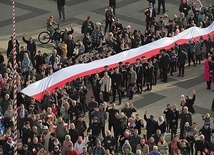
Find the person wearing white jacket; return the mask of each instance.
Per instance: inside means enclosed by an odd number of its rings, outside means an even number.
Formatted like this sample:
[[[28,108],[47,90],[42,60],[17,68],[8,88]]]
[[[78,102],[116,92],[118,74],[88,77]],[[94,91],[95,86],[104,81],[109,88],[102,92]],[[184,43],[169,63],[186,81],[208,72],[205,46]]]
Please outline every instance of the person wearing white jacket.
[[[87,133],[84,133],[84,140],[82,136],[79,136],[77,141],[74,145],[74,148],[80,155],[83,151],[83,147],[87,145],[88,141],[88,138]]]

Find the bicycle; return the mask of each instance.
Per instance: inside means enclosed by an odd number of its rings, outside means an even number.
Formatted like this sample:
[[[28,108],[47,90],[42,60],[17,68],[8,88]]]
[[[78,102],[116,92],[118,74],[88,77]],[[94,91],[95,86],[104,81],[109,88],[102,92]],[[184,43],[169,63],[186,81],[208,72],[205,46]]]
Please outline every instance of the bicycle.
[[[50,40],[52,40],[51,36],[50,31],[46,30],[48,31],[42,31],[38,36],[38,41],[43,44],[46,44],[50,42]],[[59,24],[55,24],[58,26],[55,28],[55,30],[59,28]],[[65,32],[60,30],[61,35],[63,33]]]

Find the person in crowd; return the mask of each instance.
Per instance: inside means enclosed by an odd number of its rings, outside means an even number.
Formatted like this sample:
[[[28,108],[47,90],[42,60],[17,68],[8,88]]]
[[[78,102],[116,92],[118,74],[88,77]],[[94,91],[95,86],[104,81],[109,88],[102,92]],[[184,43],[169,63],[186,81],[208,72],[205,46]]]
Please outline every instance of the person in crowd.
[[[182,2],[179,7],[179,10],[182,14],[183,12],[186,18],[188,15],[188,13],[191,8],[188,4],[188,1],[186,0],[182,0]]]
[[[97,101],[95,101],[94,95],[93,97],[92,95],[91,100],[88,104],[88,111],[89,119],[89,123],[91,123],[92,117],[93,119],[92,113],[97,107],[98,109],[98,105]]]
[[[178,64],[179,72],[178,76],[184,77],[185,65],[185,64],[187,57],[187,53],[183,50],[185,49],[179,49],[181,50],[178,55]]]
[[[30,53],[30,56],[28,55],[33,66],[34,67],[35,67],[34,60],[36,53],[37,49],[36,51],[36,44],[32,37],[29,37],[29,40],[26,40],[25,38],[26,34],[24,34],[22,38],[22,39],[27,45],[27,49]]]
[[[162,4],[163,12],[161,13],[165,14],[165,0],[158,0],[158,11],[157,15],[161,14],[160,13],[160,8]]]
[[[149,155],[161,155],[161,154],[158,150],[158,146],[153,146],[153,150],[149,152]]]
[[[183,112],[180,114],[179,115],[180,120],[181,118],[180,123],[180,131],[181,129],[180,134],[180,138],[183,138],[184,128],[185,123],[188,122],[190,126],[191,124],[192,126],[192,113],[188,111],[188,107],[185,106],[183,109]]]
[[[213,72],[214,73],[211,67],[214,66],[214,65],[212,65],[214,62],[212,61],[212,57],[209,56],[208,58],[204,63],[204,81],[206,81],[207,85],[207,90],[211,90],[211,84],[213,81],[213,76],[214,78],[213,74],[214,76]]]
[[[91,16],[86,17],[88,18],[83,22],[81,29],[81,33],[85,35],[89,32],[88,31],[89,27],[93,32],[95,24],[94,23],[91,18]],[[90,32],[89,34],[91,34]]]
[[[148,7],[145,11],[146,19],[146,30],[150,30],[149,29],[151,25],[151,23],[154,17],[156,17],[156,12],[154,8],[153,3],[149,3],[149,9]]]
[[[113,72],[111,79],[112,77],[112,87],[113,99],[112,103],[115,102],[116,96],[116,90],[119,96],[119,103],[118,105],[122,104],[121,103],[121,99],[122,101],[121,96],[121,87],[123,79],[123,77],[121,73],[119,72],[119,68],[116,68],[114,72],[114,74]]]
[[[111,31],[112,25],[112,24],[115,20],[114,13],[113,14],[113,10],[110,6],[107,10],[106,8],[105,17],[105,28],[104,33],[106,34],[108,26],[109,28],[109,33]]]
[[[65,4],[65,0],[57,0],[57,7],[59,15],[59,20],[61,20],[65,21],[65,6],[64,8]]]
[[[99,47],[102,42],[103,38],[104,40],[104,35],[100,28],[100,23],[96,23],[95,25],[95,29],[93,30],[91,35],[92,43],[92,49],[95,49]]]
[[[106,112],[110,113],[109,114],[108,121],[108,131],[109,129],[111,132],[112,126],[114,131],[114,122],[116,118],[115,114],[120,112],[118,111],[120,110],[116,109],[115,105],[116,107],[115,103],[110,104],[112,105],[107,105]],[[108,108],[111,107],[111,109]]]
[[[155,129],[157,123],[154,119],[154,116],[152,115],[150,115],[150,118],[147,118],[146,114],[147,116],[147,111],[145,111],[144,116],[144,120],[146,121],[147,125],[146,124],[147,135],[147,139],[149,139],[154,133],[155,135],[156,129],[155,131],[156,127]]]
[[[103,93],[103,101],[108,102],[109,102],[109,96],[111,91],[112,85],[112,80],[109,76],[107,70],[106,72],[105,70],[104,75],[99,82],[99,83],[101,86],[101,90]]]

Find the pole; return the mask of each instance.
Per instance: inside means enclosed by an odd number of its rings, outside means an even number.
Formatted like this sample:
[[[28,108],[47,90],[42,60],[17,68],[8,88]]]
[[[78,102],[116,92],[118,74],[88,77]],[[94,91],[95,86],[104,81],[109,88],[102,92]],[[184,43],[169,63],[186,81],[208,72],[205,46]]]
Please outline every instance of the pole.
[[[17,145],[17,139],[18,141],[17,134],[17,115],[18,117],[17,110],[17,95],[18,91],[17,84],[17,71],[16,73],[17,63],[16,58],[17,54],[16,49],[17,51],[16,46],[16,15],[15,0],[12,0],[12,13],[13,29],[13,62],[14,72],[13,76],[14,96],[13,100],[14,112],[14,143],[15,141],[14,150],[14,155],[17,155],[18,154]]]

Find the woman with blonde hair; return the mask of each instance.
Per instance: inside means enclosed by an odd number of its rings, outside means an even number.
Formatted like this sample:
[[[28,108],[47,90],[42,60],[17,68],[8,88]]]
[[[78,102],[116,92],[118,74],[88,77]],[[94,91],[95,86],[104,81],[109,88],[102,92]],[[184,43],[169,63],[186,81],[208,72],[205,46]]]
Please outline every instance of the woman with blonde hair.
[[[161,136],[159,141],[157,145],[161,154],[162,155],[169,155],[169,149],[167,141],[165,140],[164,136]]]
[[[22,70],[26,69],[31,66],[31,61],[28,54],[26,53],[24,53],[24,59],[23,59],[21,67],[22,67]]]

